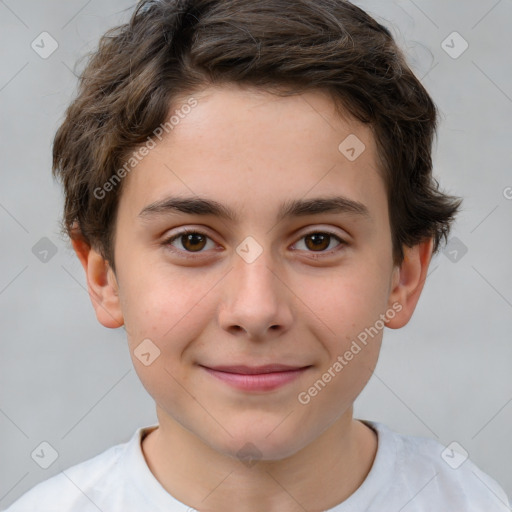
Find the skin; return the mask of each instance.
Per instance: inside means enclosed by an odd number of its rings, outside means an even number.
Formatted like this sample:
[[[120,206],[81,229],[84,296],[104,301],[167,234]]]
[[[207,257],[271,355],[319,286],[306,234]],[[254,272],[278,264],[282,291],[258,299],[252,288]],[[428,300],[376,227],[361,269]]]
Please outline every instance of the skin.
[[[89,293],[99,321],[108,328],[125,325],[133,364],[145,388],[156,402],[159,426],[143,440],[142,449],[151,471],[169,493],[184,503],[201,511],[314,511],[328,509],[345,500],[361,485],[371,468],[377,448],[375,432],[353,417],[353,403],[368,381],[377,362],[382,338],[382,329],[306,406],[297,401],[299,393],[308,390],[349,347],[358,334],[371,326],[396,303],[402,307],[385,326],[398,329],[408,322],[420,297],[432,253],[432,239],[405,250],[405,262],[394,266],[386,191],[379,171],[375,142],[370,128],[347,116],[337,116],[331,99],[319,90],[284,98],[255,89],[223,84],[193,94],[199,103],[124,180],[115,228],[115,274],[97,251],[78,237],[72,242],[87,274]],[[239,391],[218,380],[197,365],[236,364],[257,365],[276,363],[311,367],[296,380],[271,392]],[[339,194],[365,205],[369,216],[332,212],[276,220],[278,209],[284,201],[327,197]],[[232,209],[239,217],[236,222],[215,216],[171,212],[141,216],[143,208],[170,195],[208,198]],[[337,148],[349,134],[355,134],[367,147],[355,161],[349,161]],[[160,356],[146,367],[133,352],[147,337],[160,349]],[[263,250],[256,260],[248,264],[235,250],[250,235]],[[191,245],[179,237],[171,243],[166,241],[185,227],[207,235]],[[255,465],[244,464],[236,453],[248,443],[259,451]],[[346,242],[342,244],[332,236],[318,249],[307,235],[329,231]]]

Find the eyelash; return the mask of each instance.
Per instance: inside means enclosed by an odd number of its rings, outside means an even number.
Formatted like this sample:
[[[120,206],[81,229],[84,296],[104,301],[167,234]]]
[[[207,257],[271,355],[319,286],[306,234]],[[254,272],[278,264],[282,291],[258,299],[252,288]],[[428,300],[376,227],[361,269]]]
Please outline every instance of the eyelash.
[[[173,252],[178,254],[183,257],[191,259],[201,257],[204,251],[200,251],[194,252],[185,250],[177,249],[172,246],[172,242],[179,239],[183,236],[193,234],[199,235],[211,240],[213,240],[207,234],[201,231],[187,229],[175,234],[171,237],[166,239],[163,243],[164,246],[168,248]],[[326,251],[306,251],[315,255],[326,254],[331,255],[342,247],[348,244],[336,234],[329,231],[312,231],[305,234],[299,239],[299,241],[309,236],[319,234],[326,235],[335,239],[340,243],[335,249],[333,249]]]

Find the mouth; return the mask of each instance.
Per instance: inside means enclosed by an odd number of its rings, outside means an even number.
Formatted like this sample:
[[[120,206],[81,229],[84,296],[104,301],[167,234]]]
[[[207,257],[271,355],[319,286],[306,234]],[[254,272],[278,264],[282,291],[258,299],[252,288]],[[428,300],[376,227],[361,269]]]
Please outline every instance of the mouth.
[[[221,366],[209,367],[200,365],[208,374],[221,381],[237,389],[245,391],[269,391],[274,390],[292,382],[298,378],[312,366],[293,366],[277,364],[271,364],[262,366],[248,366],[244,365],[228,366]]]

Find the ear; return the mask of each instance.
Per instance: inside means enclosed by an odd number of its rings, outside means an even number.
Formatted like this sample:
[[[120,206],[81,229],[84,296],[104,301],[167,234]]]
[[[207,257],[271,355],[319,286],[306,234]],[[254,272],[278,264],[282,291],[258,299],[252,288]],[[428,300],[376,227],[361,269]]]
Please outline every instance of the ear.
[[[401,265],[394,268],[388,306],[396,311],[396,315],[385,323],[388,328],[399,329],[408,323],[414,311],[417,304],[425,282],[429,265],[431,260],[433,248],[433,237],[426,240],[412,247],[408,247],[404,246],[404,259]]]
[[[72,245],[85,271],[86,275],[89,295],[97,316],[98,321],[104,326],[110,328],[116,328],[121,327],[124,323],[118,292],[118,285],[115,275],[107,261],[80,236],[72,237]]]

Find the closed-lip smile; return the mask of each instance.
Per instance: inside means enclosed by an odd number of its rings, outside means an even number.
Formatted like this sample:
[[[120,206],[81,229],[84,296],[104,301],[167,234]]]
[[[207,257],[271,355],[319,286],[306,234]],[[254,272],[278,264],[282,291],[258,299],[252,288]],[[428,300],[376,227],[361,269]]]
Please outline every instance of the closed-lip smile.
[[[199,365],[205,370],[214,377],[238,389],[246,391],[270,391],[283,386],[295,380],[312,365],[302,366],[294,366],[279,364],[268,364],[259,366],[237,365],[216,365],[211,367]]]

